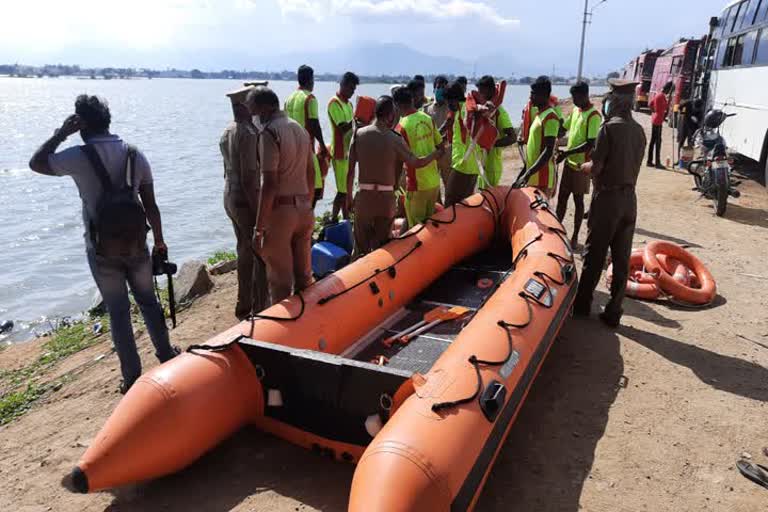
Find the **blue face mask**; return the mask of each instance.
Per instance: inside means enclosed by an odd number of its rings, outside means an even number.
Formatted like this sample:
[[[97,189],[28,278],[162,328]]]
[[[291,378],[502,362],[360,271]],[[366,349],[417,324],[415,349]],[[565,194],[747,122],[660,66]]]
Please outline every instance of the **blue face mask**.
[[[434,91],[435,99],[437,102],[441,102],[444,100],[445,92],[443,88],[439,88],[441,89],[437,89]]]
[[[611,101],[608,97],[603,104],[603,109],[605,116],[605,117],[609,117],[611,113]]]

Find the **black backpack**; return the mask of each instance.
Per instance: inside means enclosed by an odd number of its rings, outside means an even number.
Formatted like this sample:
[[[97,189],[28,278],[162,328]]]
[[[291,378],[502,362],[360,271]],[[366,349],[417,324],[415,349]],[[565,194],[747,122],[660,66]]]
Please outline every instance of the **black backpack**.
[[[146,213],[132,186],[133,175],[135,171],[136,154],[137,149],[129,144],[125,167],[125,176],[118,187],[114,186],[104,165],[94,146],[89,144],[80,147],[89,160],[103,188],[103,193],[96,210],[96,218],[91,220],[90,235],[97,254],[104,256],[136,256],[144,254],[148,229]]]

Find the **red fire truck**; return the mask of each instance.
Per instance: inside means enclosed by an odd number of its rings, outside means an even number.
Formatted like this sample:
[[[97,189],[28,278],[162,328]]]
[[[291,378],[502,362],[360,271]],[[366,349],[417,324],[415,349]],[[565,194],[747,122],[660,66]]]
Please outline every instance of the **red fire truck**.
[[[694,71],[698,50],[701,43],[701,39],[682,39],[677,43],[663,52],[657,59],[650,89],[649,98],[662,91],[665,84],[671,81],[675,88],[670,104],[671,111],[677,112],[681,101],[690,98],[691,88],[694,76]]]
[[[639,82],[636,91],[635,111],[639,111],[648,107],[649,97],[649,93],[658,56],[662,53],[662,50],[648,50],[639,55],[627,64],[622,73],[622,78],[628,80]]]

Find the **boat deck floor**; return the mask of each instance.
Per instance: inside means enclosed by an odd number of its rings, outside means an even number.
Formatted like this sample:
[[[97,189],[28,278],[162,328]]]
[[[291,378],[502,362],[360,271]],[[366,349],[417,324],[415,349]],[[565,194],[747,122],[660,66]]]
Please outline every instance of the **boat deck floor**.
[[[439,306],[461,306],[476,311],[494,290],[496,284],[505,279],[511,268],[512,256],[509,247],[496,246],[473,256],[451,268],[405,308],[405,315],[393,324],[378,330],[370,343],[353,358],[358,361],[373,362],[385,357],[387,366],[416,373],[426,373],[453,341],[472,317],[472,312],[459,319],[442,323],[413,339],[405,345],[397,343],[390,347],[383,345],[383,340],[400,332],[423,319],[424,313]]]

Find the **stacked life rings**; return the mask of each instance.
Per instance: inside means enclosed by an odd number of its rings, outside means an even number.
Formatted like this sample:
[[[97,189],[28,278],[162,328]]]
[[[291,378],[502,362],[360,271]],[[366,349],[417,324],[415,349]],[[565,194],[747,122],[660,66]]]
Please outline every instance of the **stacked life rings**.
[[[708,305],[713,301],[717,293],[715,280],[712,275],[700,260],[678,245],[667,242],[658,241],[649,243],[643,250],[633,252],[630,258],[630,270],[626,288],[626,295],[643,300],[655,300],[665,297],[682,304],[700,306]],[[606,282],[610,288],[612,281],[612,264],[608,267]]]

